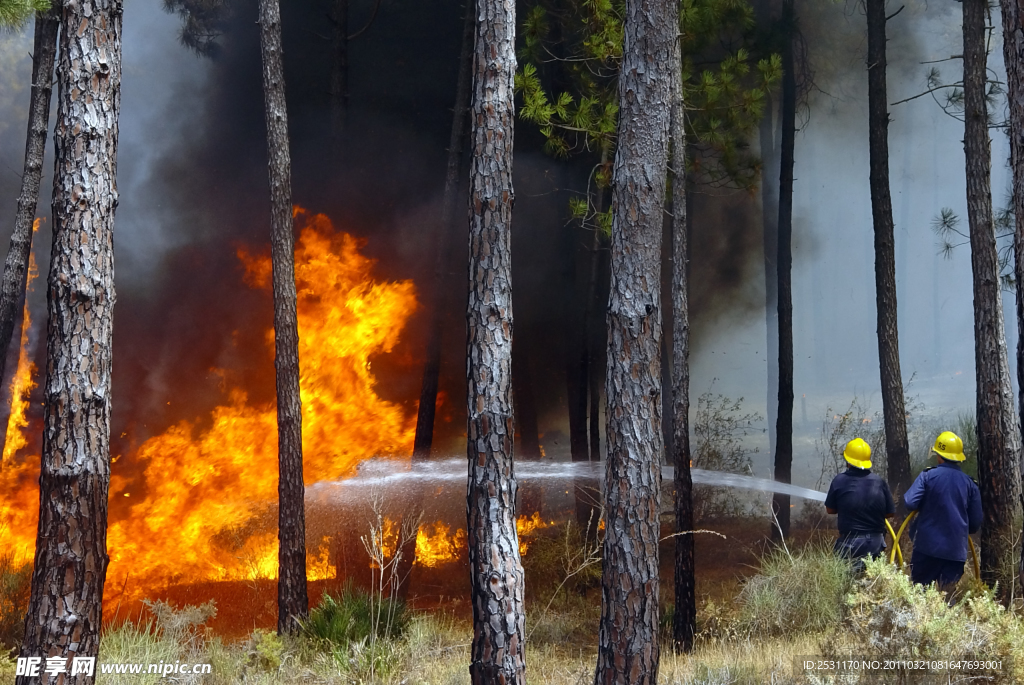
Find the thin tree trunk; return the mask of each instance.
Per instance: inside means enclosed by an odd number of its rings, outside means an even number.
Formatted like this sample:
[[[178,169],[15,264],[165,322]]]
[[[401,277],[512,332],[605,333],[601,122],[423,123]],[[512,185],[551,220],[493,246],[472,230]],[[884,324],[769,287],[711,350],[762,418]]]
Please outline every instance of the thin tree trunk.
[[[782,17],[788,36],[783,53],[783,76],[781,109],[782,127],[777,258],[778,280],[778,320],[779,336],[778,355],[779,381],[774,475],[776,482],[791,483],[793,439],[793,406],[794,398],[793,375],[793,327],[791,274],[792,266],[792,222],[794,166],[796,93],[794,49],[797,28],[793,0],[784,0]],[[773,509],[777,518],[777,528],[773,522],[772,538],[788,537],[790,529],[790,496],[777,493],[773,497]]]
[[[889,174],[887,90],[886,75],[886,27],[885,0],[866,0],[868,38],[867,60],[868,76],[870,186],[874,234],[877,329],[883,414],[885,427],[888,483],[903,510],[901,494],[909,488],[911,482],[910,463],[898,340],[894,229]]]
[[[1010,123],[1009,132],[1013,178],[1013,206],[1016,219],[1014,238],[1017,326],[1018,330],[1017,355],[1017,373],[1019,393],[1018,415],[1023,425],[1014,426],[1014,433],[1019,436],[1024,432],[1024,353],[1024,0],[1001,0],[1004,58],[1007,75],[1008,104]],[[1022,546],[1018,574],[1024,582],[1024,546]]]
[[[619,79],[619,133],[613,173],[613,221],[611,245],[611,284],[608,309],[607,448],[605,483],[605,532],[602,577],[602,604],[595,685],[656,683],[659,663],[658,621],[661,462],[663,453],[661,426],[661,302],[660,265],[666,172],[668,158],[672,62],[678,29],[678,3],[671,0],[627,0],[625,7],[623,56]]]
[[[279,456],[279,566],[278,589],[278,634],[291,633],[300,629],[299,622],[308,614],[304,505],[304,492],[301,431],[302,425],[298,347],[297,304],[294,271],[294,243],[289,144],[281,36],[279,0],[260,0],[259,10],[267,132],[271,205],[271,230]]]
[[[671,128],[672,156],[672,207],[673,211],[671,308],[673,312],[672,387],[672,435],[676,523],[674,578],[675,594],[673,621],[673,643],[676,650],[692,651],[696,625],[694,542],[693,492],[690,468],[689,417],[689,339],[688,274],[689,246],[686,210],[686,158],[685,113],[682,91],[680,46],[677,39],[675,45]]]
[[[79,0],[63,8],[58,84],[53,203],[53,244],[48,282],[47,368],[40,484],[40,514],[30,598],[21,657],[67,658],[67,675],[16,678],[18,683],[94,683],[94,674],[73,673],[75,657],[97,657],[107,563],[106,532],[110,469],[109,450],[113,310],[115,302],[113,259],[113,222],[117,202],[116,159],[120,100],[122,3],[118,0]]]
[[[1016,564],[1011,558],[1015,532],[1020,527],[1020,476],[1019,455],[1013,452],[1013,441],[1007,438],[1016,430],[1004,404],[1004,375],[1008,375],[1005,346],[1000,350],[1002,319],[998,259],[992,212],[990,166],[991,158],[986,96],[986,65],[985,30],[987,6],[985,0],[963,0],[965,147],[968,215],[974,285],[975,353],[977,392],[977,425],[979,445],[978,474],[984,512],[981,558],[982,579],[987,583],[1000,582],[1003,593],[1010,592]]]
[[[334,6],[332,16],[332,48],[333,54],[331,74],[331,101],[330,108],[332,137],[336,144],[344,129],[347,119],[349,92],[348,88],[349,54],[349,0],[334,0]]]
[[[511,217],[514,195],[512,183],[515,51],[515,3],[511,0],[477,0],[471,135],[473,149],[470,178],[469,295],[467,312],[468,434],[467,451],[469,470],[467,509],[474,631],[471,649],[470,677],[473,685],[519,685],[525,681],[524,644],[525,640],[524,577],[519,551],[515,510],[517,491],[513,454],[514,424],[511,381],[513,324],[511,280]]]
[[[33,56],[32,82],[23,176],[16,217],[0,289],[0,385],[5,377],[6,354],[11,342],[24,293],[33,232],[33,226],[39,194],[49,121],[52,81],[60,20],[59,11],[60,3],[55,1],[48,12],[36,14]]]
[[[430,457],[434,427],[443,335],[443,316],[447,302],[446,293],[447,275],[456,224],[454,220],[459,193],[460,166],[470,94],[471,64],[475,19],[471,4],[467,4],[448,153],[441,221],[441,232],[435,257],[432,317],[423,375],[414,442],[413,460],[424,460]]]

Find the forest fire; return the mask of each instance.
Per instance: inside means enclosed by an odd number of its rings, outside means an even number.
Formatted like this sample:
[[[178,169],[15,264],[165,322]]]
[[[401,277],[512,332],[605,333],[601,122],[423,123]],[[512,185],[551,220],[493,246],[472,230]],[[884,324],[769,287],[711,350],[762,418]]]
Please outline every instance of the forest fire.
[[[109,521],[107,545],[110,556],[108,580],[127,586],[130,595],[172,583],[276,577],[277,562],[275,501],[277,494],[277,444],[275,407],[250,404],[245,387],[229,388],[228,403],[213,410],[206,428],[184,421],[143,443],[129,459],[145,465],[143,482],[131,482],[113,465],[109,497],[131,497],[130,516]],[[305,483],[351,476],[359,462],[373,456],[407,455],[411,448],[413,427],[405,409],[374,394],[369,356],[390,351],[408,317],[417,307],[413,282],[378,283],[371,276],[373,261],[361,255],[357,239],[335,230],[326,216],[295,209],[296,220],[302,227],[295,251],[300,345]],[[22,333],[22,359],[12,388],[13,408],[0,478],[0,525],[20,558],[31,559],[34,550],[38,504],[38,455],[12,456],[24,443],[24,408],[32,381]],[[271,270],[270,257],[238,250],[249,287],[269,288]],[[311,553],[308,570],[311,580],[333,575],[325,550]],[[268,353],[272,355],[272,331],[268,331]]]

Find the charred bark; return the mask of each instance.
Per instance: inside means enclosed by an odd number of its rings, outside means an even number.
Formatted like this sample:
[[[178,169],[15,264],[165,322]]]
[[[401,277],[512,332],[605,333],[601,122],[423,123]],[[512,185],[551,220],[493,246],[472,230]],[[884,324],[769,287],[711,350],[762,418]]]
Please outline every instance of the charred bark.
[[[18,684],[41,683],[94,683],[94,675],[72,674],[74,657],[94,657],[98,654],[104,584],[107,565],[106,534],[110,466],[109,441],[113,311],[115,300],[113,261],[113,222],[117,203],[116,160],[120,98],[122,3],[118,0],[80,0],[63,8],[60,59],[57,71],[58,105],[55,133],[55,166],[52,208],[53,243],[48,281],[47,365],[40,483],[40,513],[31,591],[21,657],[67,658],[67,675],[17,678]]]
[[[1004,61],[1007,73],[1007,88],[1010,125],[1009,132],[1013,181],[1013,208],[1016,216],[1014,239],[1016,305],[1018,337],[1017,349],[1018,407],[1018,417],[1024,426],[1024,0],[1001,0],[1003,35]],[[1018,574],[1024,578],[1024,548],[1022,548]],[[1014,427],[1015,431],[1024,431],[1021,425]]]
[[[14,331],[24,295],[33,231],[33,226],[39,194],[49,121],[52,81],[60,20],[59,11],[60,3],[55,1],[48,12],[37,13],[35,21],[32,80],[24,168],[15,222],[0,288],[0,352],[0,385],[5,377],[6,356]]]
[[[455,230],[455,217],[459,191],[460,167],[470,94],[473,44],[475,21],[471,3],[467,4],[448,153],[441,221],[441,232],[435,259],[432,316],[418,410],[414,444],[413,460],[429,459],[432,446],[439,378],[443,332],[443,315],[447,301],[447,276]]]
[[[512,388],[511,214],[514,197],[512,181],[515,51],[515,5],[513,0],[477,0],[471,121],[472,156],[470,178],[469,293],[467,313],[468,445],[469,479],[467,501],[468,540],[474,627],[469,674],[474,685],[524,683],[524,576],[519,552],[515,510],[517,491],[513,454],[514,426]]]
[[[793,0],[784,0],[782,18],[788,34],[783,51],[783,72],[781,108],[782,131],[780,168],[777,267],[778,328],[779,332],[778,355],[779,380],[774,477],[777,482],[790,483],[792,472],[794,383],[792,289],[791,279],[792,263],[792,226],[794,153],[795,143],[796,83],[794,49],[797,27]],[[773,509],[778,522],[771,530],[772,538],[788,537],[790,529],[790,496],[777,493],[773,496]]]
[[[992,211],[990,167],[991,157],[986,96],[986,66],[985,30],[987,6],[985,0],[963,0],[965,148],[968,216],[974,289],[975,355],[977,394],[978,476],[984,512],[984,520],[981,535],[981,578],[988,584],[998,580],[1005,593],[1011,588],[1013,562],[1009,559],[1020,518],[1020,475],[1019,454],[1014,451],[1014,435],[1018,429],[1011,414],[1007,416],[1003,378],[1008,375],[1008,361],[1000,330],[1003,326],[998,259]]]
[[[607,450],[605,481],[605,532],[602,577],[602,604],[595,685],[656,683],[659,663],[658,624],[661,460],[663,452],[661,429],[661,309],[660,258],[668,148],[673,47],[678,31],[678,3],[671,0],[627,0],[625,7],[623,56],[619,79],[619,132],[613,172],[613,220],[611,244],[611,283],[608,309]]]
[[[278,0],[260,0],[259,10],[268,149],[268,165],[271,201],[271,229],[278,437],[279,445],[279,563],[278,590],[278,634],[295,632],[308,611],[306,564],[302,443],[302,423],[298,348],[297,301],[294,272],[294,241],[290,157],[281,36],[280,10]]]
[[[676,526],[674,576],[675,596],[673,620],[673,645],[676,650],[688,652],[693,648],[696,620],[694,541],[693,490],[690,468],[689,417],[689,340],[688,273],[689,245],[686,206],[686,159],[685,112],[682,92],[680,47],[677,39],[672,63],[676,71],[672,76],[673,93],[670,125],[672,160],[672,258],[671,307],[673,315],[672,345],[672,433]]]
[[[867,60],[868,71],[870,188],[874,234],[877,329],[883,414],[885,428],[888,484],[903,509],[901,496],[911,484],[910,462],[898,341],[894,227],[889,176],[888,125],[886,69],[886,27],[885,0],[866,0],[868,37]]]

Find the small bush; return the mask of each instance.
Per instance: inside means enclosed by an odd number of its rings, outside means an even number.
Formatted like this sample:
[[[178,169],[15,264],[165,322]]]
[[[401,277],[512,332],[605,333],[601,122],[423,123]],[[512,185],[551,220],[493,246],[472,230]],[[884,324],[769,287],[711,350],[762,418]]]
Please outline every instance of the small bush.
[[[853,579],[852,565],[825,546],[813,545],[793,554],[781,549],[776,549],[761,560],[760,572],[747,580],[739,596],[741,607],[738,623],[739,631],[751,634],[786,635],[801,632],[819,631],[836,625],[842,618],[844,599],[850,589]]]
[[[914,659],[970,660],[1001,660],[1001,671],[985,674],[984,682],[1016,682],[1015,666],[1024,663],[1024,622],[997,602],[990,591],[969,595],[961,602],[950,607],[945,596],[932,586],[927,588],[913,584],[909,577],[883,560],[869,561],[864,577],[855,583],[846,601],[848,611],[844,624],[824,646],[823,652],[829,654],[883,655]],[[886,682],[865,671],[855,683]]]
[[[404,634],[409,624],[410,613],[402,600],[373,597],[365,591],[347,584],[338,598],[326,593],[319,605],[311,611],[309,617],[303,624],[304,634],[316,641],[322,642],[338,648],[347,648],[350,644],[359,643],[369,638],[382,639],[396,639]]]
[[[15,562],[13,553],[0,554],[0,654],[17,648],[21,644],[24,631],[24,623],[30,595],[32,563],[19,564]]]

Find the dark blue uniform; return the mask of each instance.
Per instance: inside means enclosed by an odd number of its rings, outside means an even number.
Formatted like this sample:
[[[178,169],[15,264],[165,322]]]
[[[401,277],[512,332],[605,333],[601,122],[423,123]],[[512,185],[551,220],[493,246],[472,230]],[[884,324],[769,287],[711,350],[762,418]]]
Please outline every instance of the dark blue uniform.
[[[850,467],[832,480],[825,502],[825,507],[837,511],[839,535],[834,547],[838,554],[853,559],[858,570],[863,569],[863,559],[868,556],[877,557],[884,549],[885,517],[895,513],[894,501],[886,482],[869,470]]]
[[[919,511],[915,520],[914,547],[912,558],[912,578],[915,583],[928,584],[937,580],[943,585],[955,583],[962,576],[968,550],[967,535],[980,529],[983,515],[979,488],[970,477],[963,473],[958,462],[945,461],[922,472],[904,496],[907,509]]]

